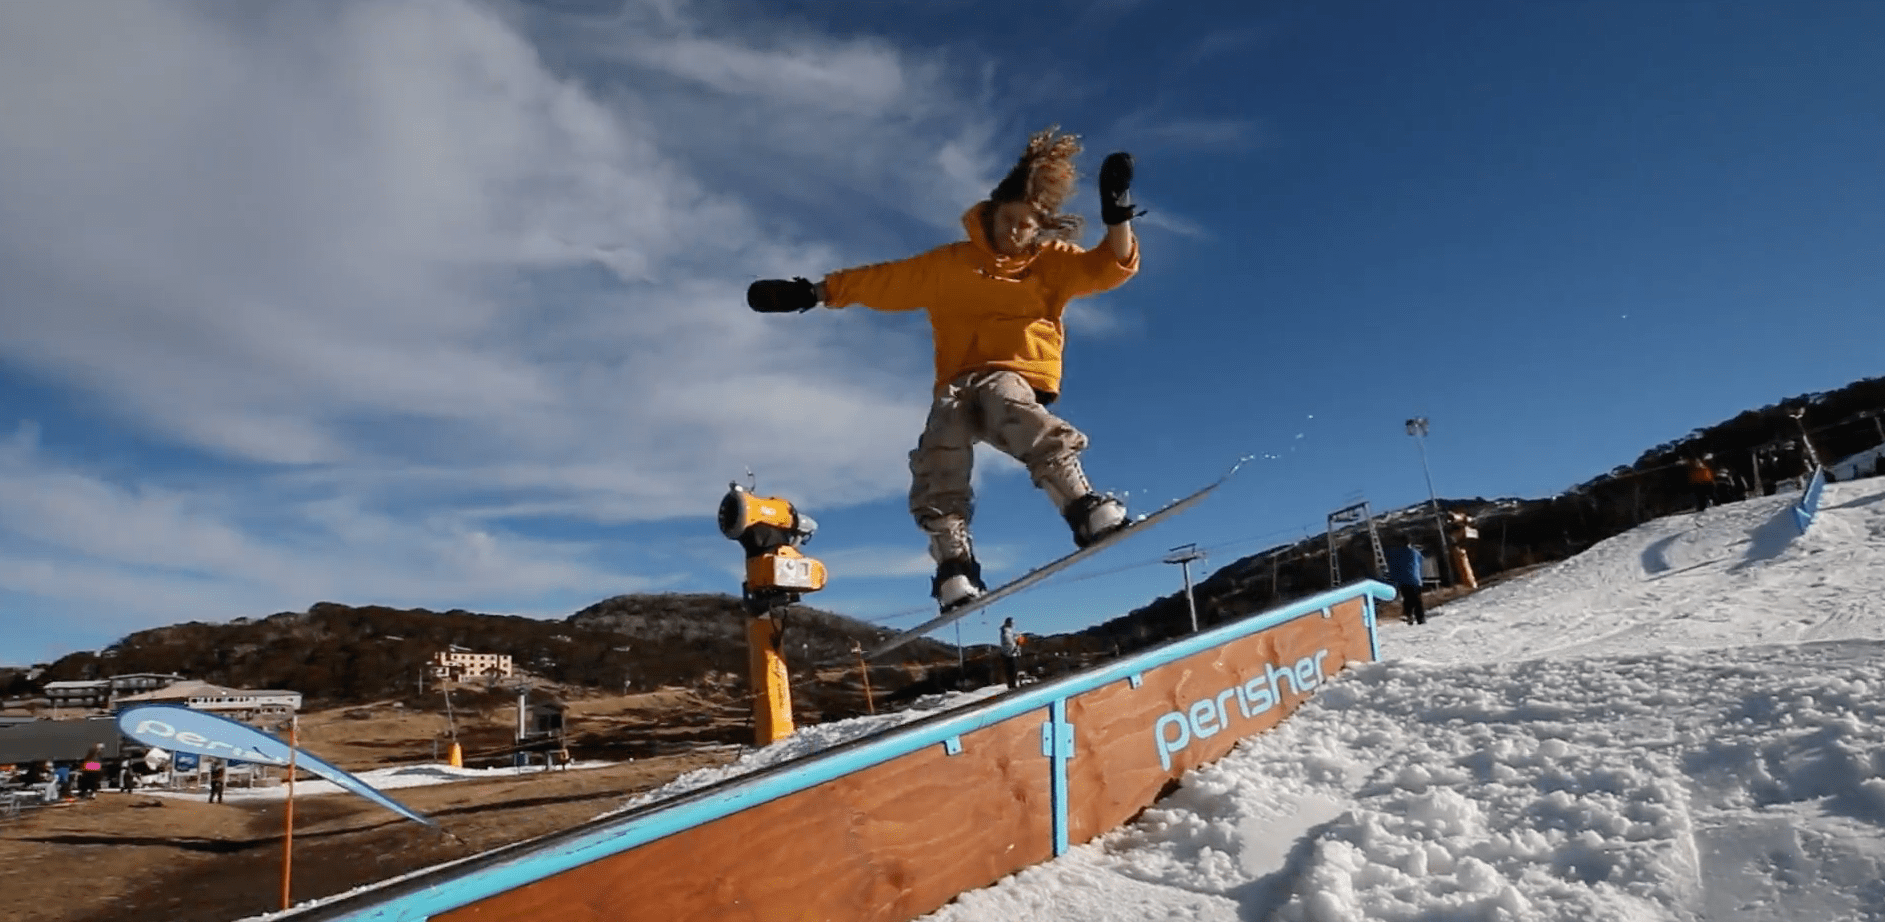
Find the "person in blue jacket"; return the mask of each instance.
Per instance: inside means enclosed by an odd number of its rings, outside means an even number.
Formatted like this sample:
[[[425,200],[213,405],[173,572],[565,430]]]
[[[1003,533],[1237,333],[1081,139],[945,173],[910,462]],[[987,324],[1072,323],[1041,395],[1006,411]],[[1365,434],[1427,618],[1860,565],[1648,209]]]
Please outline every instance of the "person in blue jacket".
[[[1425,624],[1426,615],[1423,597],[1424,579],[1423,570],[1424,558],[1413,538],[1408,537],[1402,546],[1393,548],[1388,553],[1388,576],[1400,593],[1404,620],[1410,624]]]

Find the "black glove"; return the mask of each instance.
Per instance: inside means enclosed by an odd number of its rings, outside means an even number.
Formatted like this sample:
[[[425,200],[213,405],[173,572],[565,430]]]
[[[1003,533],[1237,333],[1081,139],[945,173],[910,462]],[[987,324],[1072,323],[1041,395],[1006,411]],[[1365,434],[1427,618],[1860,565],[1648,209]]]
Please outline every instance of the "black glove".
[[[1131,202],[1130,189],[1134,171],[1133,158],[1129,153],[1116,152],[1107,156],[1103,162],[1099,175],[1099,185],[1101,201],[1101,216],[1104,223],[1110,226],[1126,222],[1146,213],[1135,209]]]
[[[763,313],[802,312],[817,306],[818,298],[814,284],[803,277],[796,277],[790,280],[774,279],[764,279],[751,283],[747,293],[747,302],[754,311]]]

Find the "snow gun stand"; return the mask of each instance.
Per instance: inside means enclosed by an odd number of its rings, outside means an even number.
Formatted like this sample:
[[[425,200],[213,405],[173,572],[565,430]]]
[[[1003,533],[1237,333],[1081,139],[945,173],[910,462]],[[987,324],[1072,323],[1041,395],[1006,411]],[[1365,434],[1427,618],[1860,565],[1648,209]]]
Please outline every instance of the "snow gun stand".
[[[805,556],[796,548],[815,533],[816,522],[782,498],[757,496],[733,482],[718,509],[718,524],[724,536],[739,543],[746,554],[745,580],[742,585],[743,608],[751,617],[747,629],[756,746],[764,747],[794,732],[789,675],[783,655],[783,634],[788,606],[798,602],[803,594],[824,588],[827,573],[823,563]]]

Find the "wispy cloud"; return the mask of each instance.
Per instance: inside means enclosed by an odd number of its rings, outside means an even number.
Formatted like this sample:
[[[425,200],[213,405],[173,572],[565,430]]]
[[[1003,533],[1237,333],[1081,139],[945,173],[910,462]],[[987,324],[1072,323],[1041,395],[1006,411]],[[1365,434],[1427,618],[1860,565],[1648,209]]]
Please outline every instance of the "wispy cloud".
[[[900,546],[896,547],[866,546],[812,552],[835,573],[843,573],[847,579],[858,579],[882,577],[927,577],[935,571],[935,564],[923,547]]]
[[[1140,110],[1126,116],[1111,130],[1120,137],[1129,139],[1141,149],[1171,151],[1243,151],[1259,146],[1263,141],[1258,123],[1244,118],[1218,118],[1168,115],[1158,111]]]
[[[769,483],[824,509],[898,495],[906,488],[905,454],[923,415],[930,371],[926,327],[868,315],[758,316],[743,308],[743,286],[755,276],[822,272],[949,238],[961,208],[985,192],[1008,153],[991,149],[998,125],[980,110],[975,73],[877,40],[778,33],[756,19],[716,24],[684,4],[628,3],[601,28],[531,8],[442,0],[251,6],[124,1],[0,5],[0,348],[9,373],[66,389],[149,442],[221,458],[239,472],[212,487],[81,468],[19,446],[0,486],[8,539],[0,552],[0,588],[49,597],[174,598],[180,606],[331,597],[342,586],[362,599],[436,601],[441,586],[517,600],[577,587],[655,585],[667,576],[591,564],[590,548],[506,531],[506,523],[535,515],[620,523],[694,514],[748,464],[764,469]],[[911,232],[910,220],[947,231],[933,240]]]
[[[662,582],[658,576],[622,573],[596,562],[600,549],[584,542],[535,538],[505,531],[443,510],[407,519],[372,511],[352,499],[334,497],[296,503],[260,494],[265,507],[252,510],[241,490],[189,491],[117,483],[102,475],[46,456],[32,445],[27,429],[0,454],[0,572],[9,589],[54,597],[202,612],[206,598],[245,599],[274,611],[331,597],[339,589],[361,601],[378,600],[393,604],[443,604],[441,586],[460,599],[488,597],[523,601],[548,593],[648,588]]]
[[[1072,301],[1068,304],[1065,314],[1066,323],[1073,337],[1090,336],[1108,338],[1127,336],[1144,330],[1138,315],[1120,309],[1114,302],[1101,298],[1089,298]]]
[[[1178,58],[1187,64],[1196,64],[1224,55],[1246,51],[1259,44],[1271,35],[1271,30],[1264,27],[1249,26],[1240,28],[1223,28],[1204,31]]]
[[[1165,207],[1154,207],[1153,201],[1148,199],[1145,204],[1146,213],[1134,222],[1141,227],[1155,227],[1184,237],[1195,238],[1211,238],[1211,232],[1198,222],[1176,213]]]
[[[951,232],[962,209],[992,187],[1006,150],[997,155],[989,146],[1000,117],[988,110],[981,61],[957,61],[891,46],[880,38],[823,35],[792,20],[747,16],[724,22],[706,22],[683,8],[630,3],[606,20],[582,19],[526,9],[516,13],[522,28],[557,49],[562,66],[604,76],[601,96],[650,125],[661,125],[661,150],[707,175],[749,191],[757,200],[797,202],[819,215],[844,214],[852,223],[869,216],[839,202],[868,202],[875,209],[898,212]],[[784,227],[785,232],[806,233],[809,227]]]

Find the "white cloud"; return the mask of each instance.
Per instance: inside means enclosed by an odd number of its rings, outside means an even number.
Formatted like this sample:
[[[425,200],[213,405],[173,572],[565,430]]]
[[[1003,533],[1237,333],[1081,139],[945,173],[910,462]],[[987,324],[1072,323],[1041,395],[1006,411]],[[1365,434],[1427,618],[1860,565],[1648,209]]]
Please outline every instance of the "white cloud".
[[[991,189],[1020,135],[991,148],[1000,119],[989,99],[986,61],[949,61],[941,51],[897,49],[872,36],[835,38],[789,20],[743,15],[727,23],[704,23],[681,6],[629,2],[608,19],[567,17],[519,7],[513,16],[532,34],[558,48],[569,66],[617,76],[603,94],[621,110],[662,128],[658,146],[704,173],[824,218],[841,217],[853,232],[877,210],[901,214],[953,235],[962,210]],[[773,214],[794,235],[820,232],[781,209]],[[863,256],[880,260],[890,254],[873,250]]]
[[[986,65],[759,21],[708,23],[686,4],[630,3],[606,24],[467,0],[365,0],[303,5],[65,1],[0,6],[0,365],[70,393],[153,443],[220,456],[231,470],[212,485],[62,465],[24,428],[0,447],[0,585],[35,595],[198,611],[203,606],[299,607],[319,597],[430,605],[477,596],[533,609],[543,594],[662,585],[669,572],[630,573],[595,562],[597,549],[505,531],[506,517],[532,515],[615,523],[695,515],[750,464],[773,488],[824,509],[900,495],[907,487],[906,452],[923,420],[931,368],[924,324],[860,311],[760,317],[743,308],[743,286],[759,275],[810,274],[953,240],[958,212],[986,191],[1010,155],[1000,117],[986,110]]]
[[[823,551],[807,548],[807,553],[822,561],[833,574],[842,574],[845,579],[858,579],[878,577],[929,577],[935,570],[935,565],[922,542],[913,540],[900,547],[866,546]]]
[[[1165,207],[1155,207],[1150,200],[1140,202],[1147,213],[1134,221],[1135,225],[1141,228],[1150,227],[1168,231],[1179,236],[1195,239],[1209,239],[1213,236],[1203,225],[1191,219],[1176,213]]]
[[[1111,338],[1142,332],[1142,323],[1137,315],[1119,310],[1113,303],[1101,298],[1087,298],[1069,302],[1065,314],[1065,321],[1072,338],[1086,337]],[[1077,344],[1069,348],[1078,348]]]
[[[1172,115],[1153,110],[1142,110],[1126,115],[1113,129],[1113,134],[1132,147],[1147,150],[1243,150],[1261,144],[1262,138],[1257,123],[1245,118],[1218,118]]]
[[[757,213],[728,189],[708,189],[674,159],[689,143],[637,113],[666,103],[606,105],[577,81],[552,75],[522,38],[484,8],[450,0],[338,5],[324,17],[278,12],[216,18],[191,5],[113,5],[125,28],[96,35],[81,7],[5,9],[7,133],[34,143],[0,148],[1,307],[9,329],[0,356],[96,396],[159,435],[255,461],[391,469],[468,451],[518,464],[549,464],[539,479],[560,480],[558,458],[616,459],[669,495],[727,452],[747,455],[807,426],[820,438],[784,463],[803,479],[877,458],[860,500],[898,480],[904,426],[874,425],[921,414],[924,330],[754,316],[743,309],[741,287],[760,270],[837,263],[828,244],[780,244],[763,236]],[[878,108],[901,96],[895,52],[871,47],[801,71],[809,93],[852,85]],[[700,39],[662,62],[748,77],[772,53]],[[599,265],[617,278],[552,296],[531,293],[527,273],[581,273]],[[744,105],[785,83],[724,80],[713,88]],[[420,422],[433,436],[423,447],[400,442],[385,422]],[[872,372],[855,358],[888,352],[906,359],[896,373]],[[763,159],[764,141],[742,146]]]
[[[526,600],[553,593],[605,594],[659,586],[660,578],[618,572],[594,562],[599,550],[579,541],[543,540],[501,531],[447,511],[409,521],[369,510],[350,499],[331,498],[298,504],[278,501],[267,508],[268,527],[244,524],[245,496],[124,485],[29,451],[13,450],[0,459],[0,589],[46,597],[138,606],[162,612],[191,611],[194,617],[218,618],[303,607],[317,600],[345,597],[388,604],[439,605],[472,598]]]
[[[904,95],[903,65],[896,51],[868,42],[841,45],[830,55],[817,50],[754,49],[732,42],[693,38],[654,40],[645,38],[627,45],[625,51],[637,61],[700,83],[726,95],[753,97],[781,105],[810,107],[851,114],[879,114]]]
[[[1254,47],[1274,36],[1274,28],[1259,26],[1244,26],[1240,27],[1213,29],[1199,36],[1192,46],[1177,56],[1184,64],[1195,65],[1223,55],[1251,52]]]

